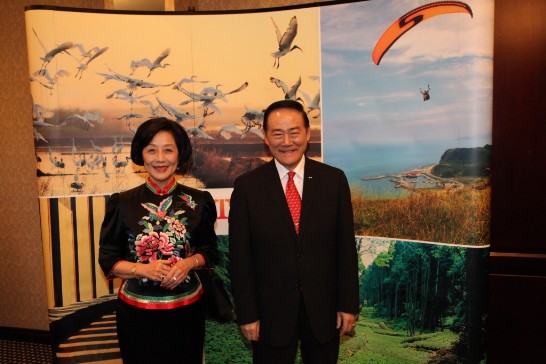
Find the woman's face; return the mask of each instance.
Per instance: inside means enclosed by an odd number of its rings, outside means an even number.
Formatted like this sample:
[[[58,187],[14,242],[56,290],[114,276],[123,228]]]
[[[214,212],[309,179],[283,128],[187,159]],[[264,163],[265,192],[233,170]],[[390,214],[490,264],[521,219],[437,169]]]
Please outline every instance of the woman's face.
[[[153,182],[162,188],[166,186],[171,180],[178,166],[178,158],[179,152],[172,134],[167,131],[159,131],[145,148],[143,149],[142,154],[145,168]]]

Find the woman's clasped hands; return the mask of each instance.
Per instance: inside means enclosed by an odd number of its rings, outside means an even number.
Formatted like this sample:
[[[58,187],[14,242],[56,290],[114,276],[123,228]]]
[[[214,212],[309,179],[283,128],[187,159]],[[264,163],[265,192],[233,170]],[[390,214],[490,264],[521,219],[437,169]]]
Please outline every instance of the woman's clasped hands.
[[[188,263],[186,259],[182,259],[175,263],[168,260],[157,260],[148,264],[145,264],[146,269],[143,275],[146,278],[153,281],[160,282],[162,287],[171,290],[189,278],[188,276],[189,272],[192,267],[192,263]]]

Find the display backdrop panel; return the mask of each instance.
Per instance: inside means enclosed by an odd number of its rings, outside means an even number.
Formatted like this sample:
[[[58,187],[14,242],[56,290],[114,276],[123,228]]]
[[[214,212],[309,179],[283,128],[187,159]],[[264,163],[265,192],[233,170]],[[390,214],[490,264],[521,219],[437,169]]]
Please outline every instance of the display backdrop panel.
[[[354,335],[342,339],[340,363],[380,362],[479,361],[485,356],[486,283],[489,230],[492,85],[493,1],[385,1],[352,2],[236,13],[129,13],[34,6],[27,8],[26,19],[44,261],[54,351],[57,362],[119,361],[113,305],[120,281],[107,282],[97,263],[98,241],[107,196],[142,184],[146,172],[130,160],[130,144],[137,126],[152,116],[165,116],[180,122],[190,134],[194,151],[191,168],[177,178],[183,184],[211,191],[217,204],[220,263],[217,270],[229,286],[227,221],[233,179],[271,159],[263,143],[263,109],[277,99],[292,98],[303,103],[311,121],[311,141],[307,156],[343,169],[349,179],[355,216],[355,241],[360,257],[361,313]],[[251,363],[250,349],[239,334],[237,325],[207,321],[206,358],[209,363]],[[278,47],[283,37],[295,37],[289,45]]]

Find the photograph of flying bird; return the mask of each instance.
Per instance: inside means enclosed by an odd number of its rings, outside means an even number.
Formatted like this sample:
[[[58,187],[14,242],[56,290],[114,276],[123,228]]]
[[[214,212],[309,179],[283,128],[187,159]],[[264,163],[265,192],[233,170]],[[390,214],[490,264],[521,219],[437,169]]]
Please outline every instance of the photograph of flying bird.
[[[56,55],[63,53],[69,54],[68,50],[74,47],[74,42],[64,42],[50,50],[47,49],[38,36],[33,27],[32,29],[40,45],[45,52],[44,56],[39,58],[43,61],[39,71],[43,72]]]
[[[226,93],[220,90],[220,83],[215,87],[207,87],[202,90],[201,93],[195,93],[187,90],[181,87],[179,90],[196,102],[202,102],[202,107],[206,113],[210,115],[207,110],[210,108],[217,112],[221,114],[220,109],[214,103],[214,101],[219,99],[225,102],[227,102],[226,96],[235,93],[242,91],[248,87],[248,82],[244,82],[242,85],[235,89]]]
[[[137,113],[128,113],[116,118],[119,120],[126,120],[126,125],[129,125],[129,120],[135,118],[144,118],[144,115]]]
[[[130,95],[132,95],[136,89],[140,88],[149,88],[166,87],[170,86],[174,83],[166,84],[160,84],[152,83],[137,79],[130,79],[127,81],[128,85],[128,89],[130,90]]]
[[[86,119],[102,124],[104,122],[104,118],[100,112],[99,111],[91,112],[85,111],[83,115]]]
[[[170,115],[175,118],[177,122],[181,122],[185,120],[191,119],[195,119],[197,115],[192,115],[187,112],[185,113],[181,112],[171,105],[163,101],[157,97],[156,98],[160,106]]]
[[[59,78],[68,76],[71,74],[65,70],[59,70],[52,76],[47,69],[43,70],[35,71],[30,78],[30,82],[37,82],[44,87],[53,90],[55,85],[56,85]]]
[[[30,82],[35,82],[48,89],[52,91],[54,88],[53,86],[46,83],[42,80],[34,75],[33,75],[29,78]],[[42,71],[36,71],[39,73]]]
[[[270,77],[270,81],[276,85],[277,87],[281,88],[284,94],[284,99],[297,100],[301,100],[301,98],[297,97],[297,92],[299,88],[301,85],[301,76],[300,76],[294,85],[290,87],[283,81],[279,79],[274,77]]]
[[[154,103],[152,101],[148,100],[137,101],[141,104],[146,105],[150,108],[150,117],[157,117],[159,116],[159,112],[160,104],[154,105]]]
[[[307,108],[306,114],[310,114],[313,110],[318,110],[319,112],[313,116],[313,118],[317,118],[321,115],[320,106],[320,92],[319,90],[311,100],[311,98],[308,94],[301,90],[298,90],[303,97],[303,99],[304,103]]]
[[[192,84],[199,83],[207,83],[210,81],[202,81],[194,79],[198,76],[193,75],[195,76],[191,76],[191,78],[182,78],[181,80],[174,84],[173,89],[175,89],[181,91],[182,85],[186,83],[194,83]]]
[[[128,121],[127,125],[129,129],[133,136],[134,134],[135,136],[137,129],[137,127],[133,125],[129,122]]]
[[[202,90],[199,94],[191,92],[186,90],[181,89],[179,90],[191,98],[191,99],[180,102],[178,106],[183,106],[195,102],[202,102],[198,107],[203,108],[203,116],[210,115],[216,112],[220,115],[222,114],[221,110],[215,103],[216,99],[220,99],[224,96],[222,92],[219,88],[221,85],[219,84],[214,87],[207,87]],[[209,109],[212,109],[213,111],[209,113]],[[219,98],[218,95],[222,95]],[[188,94],[189,92],[192,96]],[[225,101],[225,97],[223,100]]]
[[[97,72],[95,73],[103,77],[105,79],[100,83],[103,84],[110,80],[122,80],[118,77],[122,75],[120,75],[103,73],[99,72]]]
[[[180,88],[181,93],[182,92],[195,101],[202,101],[202,102],[215,100],[220,99],[226,102],[225,96],[242,91],[248,86],[248,82],[244,82],[242,85],[235,89],[226,93],[220,90],[220,83],[215,87],[207,87],[202,90],[201,93],[195,93],[187,90],[183,88]]]
[[[144,58],[139,60],[133,60],[130,65],[131,71],[130,75],[133,75],[136,70],[140,67],[144,67],[148,68],[149,72],[147,76],[148,77],[151,75],[152,71],[158,68],[165,68],[171,64],[165,63],[162,64],[163,60],[169,56],[171,50],[167,47],[152,63],[148,58]]]
[[[77,114],[73,114],[67,117],[64,121],[59,124],[59,127],[64,127],[76,121],[83,121],[81,128],[87,131],[91,127],[95,127],[94,122],[101,124],[104,120],[100,112],[91,113],[86,111],[83,115]]]
[[[191,137],[205,139],[215,139],[209,135],[202,130],[204,126],[200,125],[197,127],[187,128],[186,130],[187,134]]]
[[[58,125],[61,127],[65,127],[69,125],[69,123],[73,123],[75,121],[82,121],[83,123],[81,126],[82,129],[87,131],[90,127],[94,127],[95,126],[92,122],[81,115],[77,114],[73,114],[69,116],[60,124]]]
[[[132,95],[136,89],[141,88],[151,88],[173,86],[174,82],[167,84],[158,84],[149,82],[139,79],[134,78],[117,73],[109,69],[113,73],[109,74],[102,73],[96,72],[105,79],[100,83],[103,84],[110,80],[117,80],[126,83],[129,91],[129,95]]]
[[[33,119],[33,123],[34,127],[58,127],[58,125],[56,125],[49,123],[44,122],[46,121],[35,119]]]
[[[254,128],[256,127],[251,127],[250,129],[243,131],[242,136],[241,134],[241,139],[245,138],[245,136],[249,133],[255,134],[256,135],[262,139],[264,139],[264,133],[262,129]]]
[[[245,126],[245,131],[247,131],[254,127],[256,127],[260,130],[263,126],[263,122],[264,112],[266,110],[262,110],[252,109],[246,108],[246,110],[245,114],[241,117],[241,121]]]
[[[42,140],[47,143],[49,143],[42,134],[38,131],[37,127],[57,127],[59,126],[49,123],[45,122],[45,119],[53,118],[54,114],[52,111],[46,109],[39,104],[33,104],[33,136],[36,141]]]
[[[37,104],[33,104],[33,121],[34,125],[37,125],[37,123],[45,123],[45,119],[52,118],[55,114],[41,105],[36,103]],[[49,126],[52,124],[47,124],[49,125],[41,125],[44,126]]]
[[[233,124],[228,124],[223,126],[222,126],[217,135],[216,138],[222,137],[226,140],[230,140],[232,138],[233,134],[242,135],[243,131],[238,128]]]
[[[235,70],[218,68],[217,64],[204,62],[196,69],[183,60],[195,51],[180,43],[177,31],[167,35],[125,38],[122,42],[113,41],[111,28],[94,29],[83,19],[86,28],[64,35],[51,28],[47,36],[40,26],[29,25],[28,32],[34,55],[30,70],[33,77],[31,91],[36,93],[36,101],[50,108],[55,114],[35,125],[37,152],[43,159],[44,174],[50,172],[64,182],[46,185],[45,178],[38,182],[44,186],[44,195],[78,195],[79,188],[70,188],[71,182],[85,182],[83,193],[109,193],[132,186],[134,173],[140,173],[127,158],[130,141],[134,136],[138,126],[146,119],[166,116],[182,125],[196,146],[206,145],[204,157],[212,159],[216,155],[208,155],[208,146],[222,145],[221,159],[238,146],[243,144],[241,155],[254,153],[252,148],[262,149],[264,104],[251,100],[267,98],[303,97],[297,90],[311,83],[307,78],[309,72],[317,74],[313,63],[303,62],[316,51],[307,40],[311,32],[306,30],[315,22],[305,20],[308,15],[288,13],[287,15],[266,15],[257,21],[262,26],[255,33],[265,40],[258,51],[264,58],[259,62],[241,57],[248,45],[244,43],[231,45],[230,38],[233,34],[226,31],[221,37],[208,39],[216,48],[207,47],[205,56],[212,60],[226,58],[224,64],[235,61],[240,67]],[[47,46],[54,47],[56,41],[73,40],[66,52],[60,51],[47,67],[37,72],[43,61],[37,57],[45,55],[31,31],[32,26]],[[58,174],[58,169],[47,161],[47,148],[50,143],[59,162],[63,156],[67,174],[79,174],[80,181],[73,181]],[[283,69],[300,60],[304,72],[285,74],[280,68],[280,59],[298,47],[295,43],[306,49],[283,59]],[[277,46],[273,41],[273,28],[277,33],[278,50],[272,70],[269,55]],[[222,170],[194,178],[196,184],[204,183]],[[85,110],[102,112],[103,123],[85,114]],[[279,91],[268,82],[269,75],[277,77],[275,84],[281,89],[282,79],[289,84]],[[222,45],[230,45],[229,53],[218,52]],[[61,137],[63,154],[55,150]],[[306,86],[311,95],[316,87]],[[122,180],[119,176],[125,173],[130,177]],[[218,77],[223,72],[228,72],[225,77]],[[245,148],[252,144],[251,152]]]
[[[300,47],[296,45],[292,46],[292,43],[297,34],[298,25],[296,16],[293,16],[290,21],[288,26],[285,32],[281,34],[278,27],[272,17],[271,19],[275,28],[278,46],[278,50],[271,54],[275,59],[273,67],[278,69],[280,65],[280,58],[284,56],[295,49],[298,49],[303,52],[303,51]]]
[[[96,59],[98,57],[106,52],[110,47],[105,47],[101,48],[97,47],[94,47],[90,50],[86,52],[82,44],[76,44],[82,54],[82,59],[79,60],[75,57],[74,57],[79,64],[75,77],[81,79],[83,73],[88,67],[89,63]]]
[[[131,111],[132,109],[134,104],[141,99],[158,93],[160,91],[159,90],[149,93],[137,96],[134,95],[128,91],[124,89],[118,89],[106,97],[106,99],[117,99],[121,100],[126,101],[131,105]]]

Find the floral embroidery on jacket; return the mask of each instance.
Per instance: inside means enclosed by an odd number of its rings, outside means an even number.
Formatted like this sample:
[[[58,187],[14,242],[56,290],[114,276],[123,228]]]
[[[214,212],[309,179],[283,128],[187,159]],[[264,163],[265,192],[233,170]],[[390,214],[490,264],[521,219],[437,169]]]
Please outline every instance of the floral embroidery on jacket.
[[[131,235],[129,242],[132,252],[135,256],[137,262],[144,263],[150,263],[160,259],[168,260],[171,266],[180,260],[186,257],[190,254],[192,249],[189,243],[190,234],[186,228],[188,218],[184,216],[185,210],[181,209],[177,209],[172,206],[173,196],[169,196],[156,205],[152,203],[142,203],[141,205],[148,211],[147,215],[142,217],[138,224],[144,227],[141,233],[135,237]],[[197,205],[191,196],[183,193],[181,197],[185,204],[192,209],[195,209]]]
[[[192,196],[188,194],[182,193],[180,196],[181,198],[191,209],[195,210],[195,209],[197,205]]]

